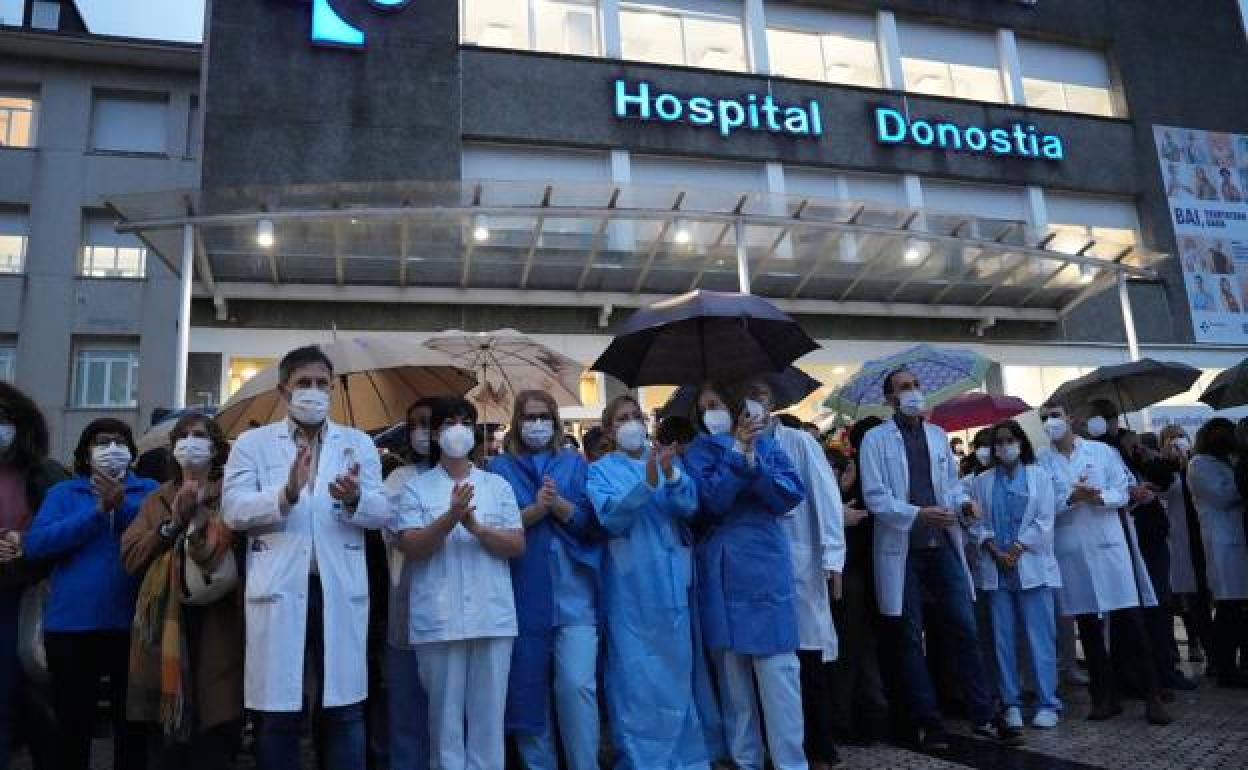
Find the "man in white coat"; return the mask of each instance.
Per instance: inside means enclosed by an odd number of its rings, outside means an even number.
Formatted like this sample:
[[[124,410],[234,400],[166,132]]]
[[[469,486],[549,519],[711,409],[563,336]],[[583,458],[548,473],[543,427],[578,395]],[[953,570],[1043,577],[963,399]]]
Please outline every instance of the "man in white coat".
[[[879,608],[884,616],[900,617],[898,647],[902,679],[909,693],[912,716],[921,733],[921,746],[929,751],[949,748],[938,700],[925,660],[923,630],[923,593],[931,594],[954,638],[949,641],[957,652],[957,670],[975,733],[1011,743],[1021,742],[1021,732],[1007,727],[994,708],[973,609],[973,588],[965,554],[959,516],[970,520],[979,514],[958,477],[958,466],[944,430],[923,420],[925,401],[918,378],[905,368],[889,372],[883,383],[884,393],[896,416],[870,431],[864,438],[859,458],[865,505],[874,518],[875,575]]]
[[[840,599],[841,577],[846,555],[841,495],[838,483],[822,449],[808,431],[789,428],[772,417],[767,429],[793,463],[806,491],[806,498],[781,521],[791,543],[798,610],[799,656],[805,732],[805,751],[812,770],[819,770],[839,764],[839,755],[832,740],[833,712],[830,673],[826,665],[838,657],[837,637],[831,614],[830,597]],[[759,403],[768,415],[776,406],[775,394],[766,379],[758,378],[746,384],[746,397]]]
[[[363,770],[365,763],[364,701],[367,697],[366,643],[369,595],[363,530],[385,526],[389,516],[377,451],[366,433],[330,422],[328,418],[334,366],[321,349],[311,346],[290,351],[279,364],[279,389],[287,404],[288,417],[242,434],[234,446],[225,470],[222,507],[225,524],[248,535],[245,602],[246,630],[244,705],[258,714],[257,763],[260,770],[286,770],[300,767],[300,738],[307,716],[314,713],[321,766],[342,770]]]
[[[1063,614],[1075,617],[1088,666],[1093,705],[1088,718],[1095,721],[1111,718],[1123,711],[1115,692],[1111,659],[1105,643],[1100,615],[1109,615],[1115,649],[1132,634],[1144,647],[1144,654],[1123,664],[1136,668],[1145,687],[1147,721],[1166,725],[1172,720],[1162,702],[1158,673],[1154,664],[1141,606],[1157,605],[1149,576],[1139,552],[1133,524],[1120,510],[1128,504],[1131,478],[1117,451],[1102,442],[1082,439],[1072,432],[1065,407],[1049,404],[1040,411],[1053,447],[1040,453],[1038,459],[1054,479],[1056,510],[1054,548],[1061,575],[1060,602]]]

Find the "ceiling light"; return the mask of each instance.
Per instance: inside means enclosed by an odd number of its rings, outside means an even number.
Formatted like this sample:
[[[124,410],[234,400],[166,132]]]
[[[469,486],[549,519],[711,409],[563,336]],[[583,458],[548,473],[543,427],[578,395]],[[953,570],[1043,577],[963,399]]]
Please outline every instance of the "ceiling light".
[[[485,216],[478,214],[473,217],[473,225],[472,236],[475,241],[482,242],[489,240],[490,236],[490,230]]]
[[[912,239],[907,241],[905,250],[903,254],[904,261],[909,264],[916,264],[925,258],[931,252],[931,245],[925,242]]]
[[[264,248],[271,248],[275,243],[275,234],[273,221],[269,219],[262,219],[257,222],[256,240],[257,244]]]
[[[692,234],[687,221],[680,219],[676,219],[674,225],[674,242],[678,244],[686,245],[692,242]]]

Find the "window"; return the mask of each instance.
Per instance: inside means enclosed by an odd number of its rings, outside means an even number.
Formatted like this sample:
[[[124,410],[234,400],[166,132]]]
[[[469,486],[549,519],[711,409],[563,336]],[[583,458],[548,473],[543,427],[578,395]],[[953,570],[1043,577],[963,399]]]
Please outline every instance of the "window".
[[[747,71],[747,60],[740,4],[725,2],[704,2],[690,3],[685,8],[671,7],[655,8],[631,5],[620,7],[621,54],[624,59],[674,65],[685,65],[719,70]]]
[[[200,117],[199,100],[198,95],[192,94],[189,99],[188,116],[184,157],[188,159],[197,157],[202,143],[202,125]]]
[[[1104,52],[1066,45],[1020,39],[1018,45],[1026,105],[1036,107],[1107,116],[1115,115],[1110,67]]]
[[[462,0],[461,13],[464,42],[491,47],[547,51],[558,53],[597,56],[601,52],[597,2],[593,0]]]
[[[19,273],[23,271],[28,238],[28,218],[25,212],[7,211],[0,210],[0,273]]]
[[[60,15],[61,8],[60,3],[46,0],[35,0],[31,6],[31,26],[38,29],[55,31],[59,29]]]
[[[37,99],[34,94],[0,89],[0,147],[33,147],[36,133]]]
[[[932,230],[950,232],[962,222],[967,222],[960,232],[969,237],[1016,242],[1023,235],[1024,223],[1028,220],[1024,189],[1002,186],[978,185],[943,181],[923,180],[922,185],[924,207],[928,213],[929,226]]]
[[[16,351],[14,346],[10,344],[0,344],[0,381],[9,382],[14,382],[16,375]]]
[[[72,406],[80,408],[134,408],[137,404],[138,364],[138,351],[131,349],[112,349],[78,350],[75,367]]]
[[[23,21],[25,0],[0,0],[0,26],[23,26]]]
[[[229,368],[229,379],[227,387],[227,398],[234,395],[243,385],[261,371],[277,363],[277,359],[271,358],[231,358]]]
[[[1105,259],[1119,259],[1124,251],[1138,243],[1139,228],[1136,208],[1133,201],[1108,197],[1067,193],[1046,193],[1046,205],[1050,233],[1055,234],[1049,245],[1053,250],[1074,254],[1082,251],[1086,256]]]
[[[803,79],[876,87],[882,84],[874,18],[868,16],[793,8],[782,6],[768,10],[767,36],[769,61],[772,74]]]
[[[85,277],[102,278],[143,278],[145,271],[146,250],[137,236],[115,232],[114,219],[104,214],[89,214],[84,218],[81,275]]]
[[[167,150],[167,119],[169,100],[167,94],[97,92],[94,96],[91,137],[91,148],[97,151],[148,154],[165,154]]]
[[[990,33],[898,21],[898,30],[905,87],[910,92],[994,102],[1005,101],[995,36]]]

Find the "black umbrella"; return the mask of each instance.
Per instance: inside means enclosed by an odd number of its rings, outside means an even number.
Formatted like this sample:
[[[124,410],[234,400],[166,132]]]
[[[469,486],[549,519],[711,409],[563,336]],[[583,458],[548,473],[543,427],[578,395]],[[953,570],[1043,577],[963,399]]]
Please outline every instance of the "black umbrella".
[[[1218,410],[1231,408],[1248,404],[1248,358],[1235,366],[1226,370],[1217,376],[1199,398],[1200,401]]]
[[[794,360],[819,347],[795,321],[763,298],[751,295],[698,290],[638,310],[620,326],[613,341],[590,369],[612,375],[629,386],[697,384],[708,381],[736,381],[761,373],[782,371]]]
[[[774,408],[778,410],[792,406],[800,402],[821,387],[822,383],[796,367],[790,366],[780,373],[769,372],[765,376],[774,398]],[[658,410],[659,417],[664,418],[671,415],[688,415],[692,413],[699,387],[695,385],[681,385]]]
[[[1173,362],[1160,362],[1146,358],[1135,362],[1101,367],[1086,375],[1063,384],[1053,394],[1049,401],[1064,405],[1072,413],[1096,400],[1104,399],[1118,405],[1120,413],[1140,410],[1189,390],[1201,375],[1201,370],[1181,363]]]

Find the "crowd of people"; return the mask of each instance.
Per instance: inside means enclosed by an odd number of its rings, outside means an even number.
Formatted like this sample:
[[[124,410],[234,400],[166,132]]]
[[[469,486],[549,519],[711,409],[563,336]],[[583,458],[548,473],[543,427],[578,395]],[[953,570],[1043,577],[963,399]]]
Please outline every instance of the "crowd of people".
[[[634,396],[617,396],[579,445],[564,432],[557,404],[547,392],[520,392],[501,448],[488,457],[476,408],[464,398],[423,399],[409,406],[403,462],[382,455],[367,434],[329,419],[333,364],[316,346],[292,350],[279,364],[287,416],[228,441],[211,416],[185,414],[170,433],[168,479],[137,474],[134,434],[125,422],[99,418],[82,430],[69,472],[48,459],[48,429],[32,400],[0,382],[0,770],[24,742],[36,768],[87,769],[102,692],[110,705],[115,768],[224,768],[245,748],[262,770],[300,768],[307,730],[322,767],[463,770],[599,768],[605,759],[620,770],[694,770],[728,763],[743,770],[818,770],[839,764],[837,745],[896,739],[933,752],[950,747],[945,715],[965,717],[977,737],[1010,745],[1025,742],[1025,708],[1033,729],[1053,729],[1063,716],[1062,688],[1089,687],[1092,721],[1121,715],[1123,698],[1141,698],[1149,723],[1169,724],[1174,691],[1198,686],[1181,671],[1174,617],[1187,627],[1186,655],[1221,686],[1244,687],[1248,662],[1247,428],[1213,418],[1191,439],[1178,426],[1144,436],[1122,428],[1114,404],[1046,405],[1040,411],[1048,441],[1037,447],[1014,419],[983,429],[966,448],[923,417],[929,405],[916,374],[899,368],[883,381],[892,417],[859,420],[836,447],[822,445],[818,430],[779,414],[768,379],[700,385],[690,415],[668,416],[654,427]],[[1075,656],[1076,629],[1088,674]]]

